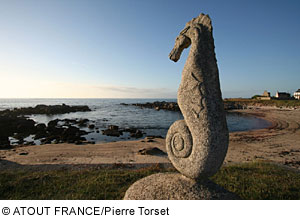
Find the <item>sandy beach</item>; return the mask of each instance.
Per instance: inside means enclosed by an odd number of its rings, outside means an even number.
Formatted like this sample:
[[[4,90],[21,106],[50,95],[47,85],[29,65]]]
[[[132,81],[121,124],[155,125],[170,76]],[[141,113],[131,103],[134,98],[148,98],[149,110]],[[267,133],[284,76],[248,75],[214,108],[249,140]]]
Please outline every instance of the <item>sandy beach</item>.
[[[20,147],[8,150],[0,150],[0,169],[22,166],[33,165],[49,165],[49,167],[53,165],[106,165],[127,164],[140,165],[161,163],[164,164],[171,164],[167,156],[162,154],[156,155],[144,155],[138,152],[156,147],[165,152],[165,140],[161,138],[147,138],[134,141],[124,141],[96,144],[81,145],[65,144],[51,144],[36,146],[28,146]],[[223,164],[250,162],[251,161],[262,161],[273,162],[293,168],[300,169],[300,109],[292,109],[266,108],[256,108],[241,110],[233,110],[236,112],[254,115],[263,118],[272,122],[272,126],[265,129],[230,133],[230,141],[227,155]]]

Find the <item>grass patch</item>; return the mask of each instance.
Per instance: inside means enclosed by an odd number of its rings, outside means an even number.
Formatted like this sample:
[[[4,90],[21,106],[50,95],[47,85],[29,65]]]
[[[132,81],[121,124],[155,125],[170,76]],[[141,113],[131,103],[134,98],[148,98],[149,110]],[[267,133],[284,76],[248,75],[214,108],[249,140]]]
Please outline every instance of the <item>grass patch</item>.
[[[43,171],[21,170],[0,171],[0,199],[42,199],[56,199],[60,200],[67,199],[92,199],[102,200],[111,199],[122,199],[129,186],[137,180],[154,173],[171,171],[168,169],[163,169],[158,166],[136,170],[120,169],[102,169],[88,168],[80,170],[70,170],[72,169]],[[250,164],[235,165],[224,167],[214,176],[211,179],[225,188],[237,194],[244,199],[300,199],[300,174],[296,172],[270,164],[260,163],[252,163]]]
[[[264,163],[245,163],[245,164],[229,166],[223,168],[211,179],[228,190],[237,194],[243,199],[267,200],[268,199],[285,200],[289,200],[300,199],[300,173],[277,165]]]
[[[133,183],[139,179],[152,174],[163,171],[159,166],[153,166],[153,167],[136,170],[114,169],[103,169],[87,168],[80,170],[75,170],[67,169],[44,171],[22,170],[12,170],[0,171],[0,199],[15,199],[20,200],[24,199],[35,200],[51,200],[49,199],[62,200],[66,199],[69,200],[83,200],[87,199],[92,200],[122,199],[128,187]]]

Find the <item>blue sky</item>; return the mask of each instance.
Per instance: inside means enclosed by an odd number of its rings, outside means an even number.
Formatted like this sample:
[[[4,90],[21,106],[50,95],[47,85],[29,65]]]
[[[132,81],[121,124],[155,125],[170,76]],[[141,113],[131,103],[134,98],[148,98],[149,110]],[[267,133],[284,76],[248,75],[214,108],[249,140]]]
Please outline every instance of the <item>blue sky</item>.
[[[174,45],[174,40],[187,22],[202,12],[209,14],[213,22],[215,43],[223,97],[250,97],[255,94],[261,94],[266,88],[273,96],[277,90],[293,92],[300,87],[300,45],[299,41],[300,31],[300,1],[215,1],[135,0],[48,0],[25,0],[0,0],[0,98],[175,98],[181,78],[181,72],[189,51],[185,50],[180,60],[176,63],[169,60],[168,55]]]

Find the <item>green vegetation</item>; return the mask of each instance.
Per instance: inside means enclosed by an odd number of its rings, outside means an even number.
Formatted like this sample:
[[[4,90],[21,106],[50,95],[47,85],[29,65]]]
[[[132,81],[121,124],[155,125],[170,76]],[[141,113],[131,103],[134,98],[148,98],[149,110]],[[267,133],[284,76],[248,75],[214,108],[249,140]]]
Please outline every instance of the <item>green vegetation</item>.
[[[133,183],[141,178],[157,172],[166,172],[174,170],[160,168],[159,166],[152,166],[152,167],[134,170],[132,169],[98,169],[94,168],[76,169],[75,170],[67,169],[43,171],[25,170],[10,170],[0,171],[0,199],[95,199],[99,200],[110,199],[122,199],[127,188]],[[243,199],[300,199],[300,173],[274,165],[262,163],[248,163],[250,164],[233,165],[224,167],[211,179],[216,183],[237,194]]]
[[[300,100],[275,100],[277,99],[265,100],[248,99],[244,99],[241,98],[237,99],[225,99],[224,101],[225,105],[228,104],[232,104],[244,106],[266,106],[283,107],[300,107]]]
[[[38,199],[75,200],[79,199],[82,200],[86,199],[93,200],[118,199],[122,199],[128,187],[133,183],[139,179],[152,174],[163,171],[159,166],[153,166],[153,167],[135,170],[123,169],[118,168],[112,169],[98,169],[94,168],[74,169],[66,169],[43,171],[35,171],[31,169],[21,170],[10,170],[0,171],[0,199]]]
[[[255,95],[250,98],[252,99],[257,99],[255,98],[262,96],[260,95]]]
[[[228,190],[237,194],[244,199],[300,199],[300,172],[292,170],[272,164],[262,163],[246,163],[240,165],[228,166],[221,169],[212,179],[214,181]]]

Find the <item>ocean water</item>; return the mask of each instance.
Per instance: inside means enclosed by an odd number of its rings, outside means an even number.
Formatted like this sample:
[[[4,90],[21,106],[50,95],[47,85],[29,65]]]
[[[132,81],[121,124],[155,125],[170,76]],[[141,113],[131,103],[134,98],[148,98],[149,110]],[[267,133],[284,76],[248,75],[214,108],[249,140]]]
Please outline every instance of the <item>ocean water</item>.
[[[51,120],[57,119],[73,119],[86,118],[100,130],[106,129],[110,125],[116,125],[120,128],[136,128],[141,130],[146,134],[143,136],[154,135],[160,135],[165,137],[170,125],[177,120],[183,119],[182,113],[163,110],[157,111],[153,109],[142,108],[128,105],[128,106],[121,105],[121,103],[142,103],[158,101],[177,101],[174,99],[0,99],[0,110],[24,107],[33,107],[39,104],[54,105],[60,104],[75,105],[87,105],[93,110],[90,112],[79,112],[57,115],[48,116],[46,115],[34,115],[28,116],[38,123],[47,123]],[[250,130],[264,128],[270,126],[271,123],[262,119],[251,116],[247,116],[239,114],[227,113],[227,123],[230,132]],[[136,138],[130,138],[128,133],[124,133],[124,135],[119,137],[109,137],[96,132],[96,130],[86,128],[85,130],[91,133],[85,136],[90,141],[94,141],[98,143],[132,139]]]

